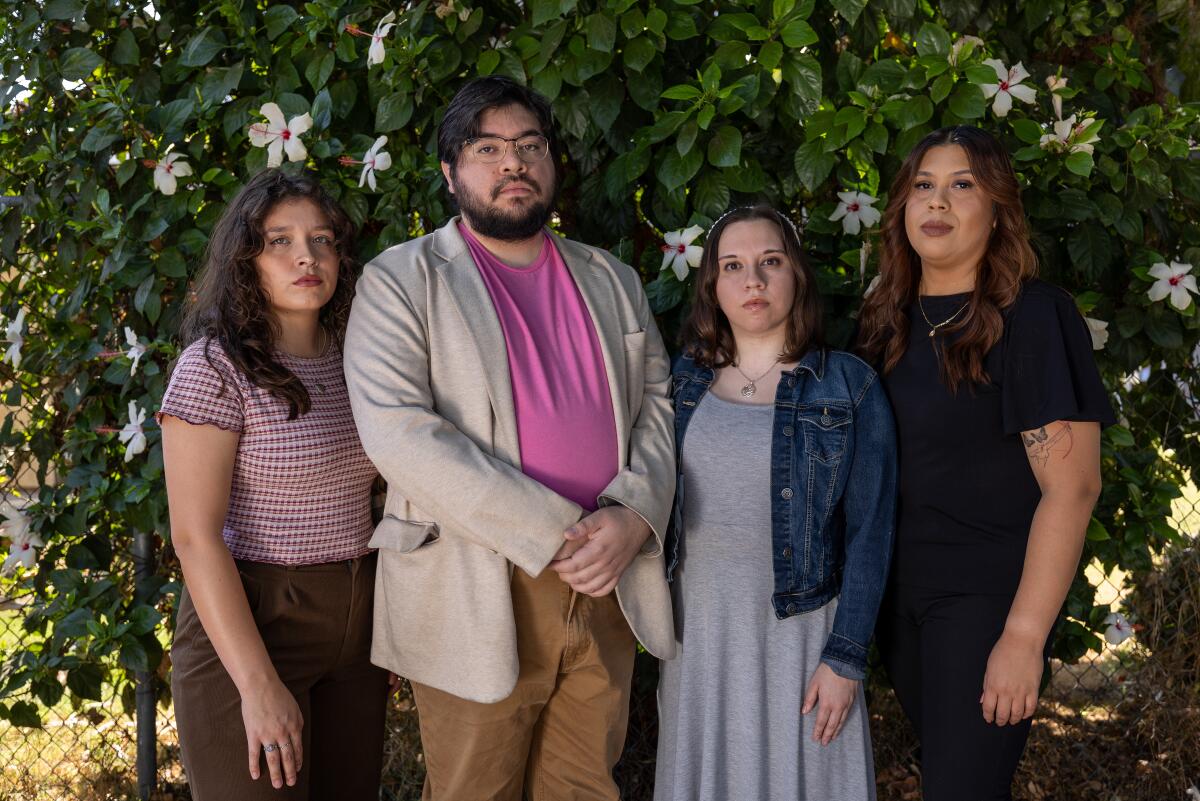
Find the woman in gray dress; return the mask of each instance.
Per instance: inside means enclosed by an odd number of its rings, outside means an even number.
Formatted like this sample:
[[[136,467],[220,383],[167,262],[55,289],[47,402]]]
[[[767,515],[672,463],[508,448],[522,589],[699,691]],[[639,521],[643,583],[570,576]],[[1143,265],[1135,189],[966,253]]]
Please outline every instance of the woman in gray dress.
[[[684,334],[685,351],[672,370],[679,472],[674,519],[667,546],[679,645],[678,658],[663,664],[659,693],[660,725],[655,801],[724,801],[734,798],[779,801],[856,801],[876,798],[870,740],[862,687],[868,646],[890,563],[897,485],[894,424],[888,403],[872,369],[852,355],[823,348],[816,280],[803,257],[798,233],[789,219],[767,206],[737,208],[718,220],[709,233]]]

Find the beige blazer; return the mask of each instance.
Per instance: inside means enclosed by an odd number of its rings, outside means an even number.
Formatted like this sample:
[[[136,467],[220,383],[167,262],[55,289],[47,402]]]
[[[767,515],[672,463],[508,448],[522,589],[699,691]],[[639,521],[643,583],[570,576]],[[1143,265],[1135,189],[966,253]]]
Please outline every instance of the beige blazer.
[[[510,586],[512,566],[538,576],[564,541],[563,531],[583,516],[582,508],[522,473],[505,340],[489,294],[454,219],[434,233],[388,249],[366,265],[352,309],[345,346],[345,369],[354,415],[365,450],[389,484],[384,516],[370,544],[380,550],[375,599],[372,661],[397,674],[471,700],[494,703],[512,693],[519,670]],[[634,634],[649,652],[661,658],[673,657],[675,646],[670,596],[665,580],[662,545],[674,492],[675,466],[668,358],[637,273],[607,252],[551,235],[590,312],[600,342],[614,410],[621,470],[603,492],[599,504],[624,504],[650,524],[654,536],[621,578],[615,593]]]

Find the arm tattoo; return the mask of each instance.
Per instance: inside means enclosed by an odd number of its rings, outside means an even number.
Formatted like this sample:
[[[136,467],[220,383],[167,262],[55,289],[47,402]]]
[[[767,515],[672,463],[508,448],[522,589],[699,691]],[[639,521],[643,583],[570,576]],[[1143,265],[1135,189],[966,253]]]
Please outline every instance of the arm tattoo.
[[[1043,467],[1048,463],[1053,452],[1057,451],[1061,453],[1061,458],[1065,460],[1073,448],[1073,436],[1070,423],[1062,421],[1060,429],[1050,435],[1044,425],[1035,431],[1023,432],[1021,436],[1029,458],[1036,463],[1039,467]]]

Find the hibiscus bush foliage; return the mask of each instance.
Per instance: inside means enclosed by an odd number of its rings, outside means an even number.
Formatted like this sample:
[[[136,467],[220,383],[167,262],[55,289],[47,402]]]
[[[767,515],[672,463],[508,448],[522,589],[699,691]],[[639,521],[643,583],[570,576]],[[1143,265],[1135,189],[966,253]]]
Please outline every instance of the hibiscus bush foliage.
[[[966,122],[994,131],[1016,156],[1044,277],[1072,291],[1103,348],[1096,353],[1124,423],[1104,435],[1105,490],[1088,535],[1087,556],[1110,568],[1143,569],[1172,534],[1170,505],[1199,459],[1193,354],[1200,333],[1187,265],[1200,265],[1200,115],[1195,10],[1180,0],[946,0],[538,0],[272,3],[240,1],[0,0],[0,314],[7,329],[0,384],[6,410],[0,432],[6,494],[24,477],[29,490],[7,506],[10,559],[3,592],[22,599],[23,644],[2,656],[0,714],[17,724],[37,725],[39,704],[99,698],[102,682],[128,687],[127,671],[160,669],[179,583],[170,549],[159,432],[151,415],[162,395],[183,299],[223,203],[270,158],[315,169],[362,227],[362,257],[434,228],[452,212],[435,156],[435,126],[449,97],[471,76],[504,73],[551,96],[567,149],[559,226],[566,234],[611,249],[641,269],[664,329],[676,331],[690,277],[685,263],[664,270],[664,235],[711,221],[731,205],[765,199],[788,210],[801,226],[820,277],[834,340],[845,343],[859,299],[877,269],[876,218],[899,162],[918,139],[939,125]],[[1097,645],[1109,607],[1097,607],[1082,571],[1069,600],[1056,651],[1071,660]],[[157,577],[134,585],[130,542],[137,530],[154,533],[161,545]]]

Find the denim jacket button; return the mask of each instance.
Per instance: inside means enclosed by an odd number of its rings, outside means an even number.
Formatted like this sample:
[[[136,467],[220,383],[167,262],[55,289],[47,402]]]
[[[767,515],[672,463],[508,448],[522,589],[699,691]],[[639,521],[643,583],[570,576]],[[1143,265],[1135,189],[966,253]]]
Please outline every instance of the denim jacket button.
[[[787,381],[787,386],[790,388],[795,386],[795,378],[789,378]]]
[[[792,615],[796,614],[798,611],[798,606],[794,603],[790,603],[786,606],[785,610],[787,614]]]
[[[785,546],[782,550],[782,556],[786,558],[790,558],[793,552],[791,546]]]
[[[794,433],[794,428],[790,425],[786,425],[783,429],[784,436],[792,436]]]
[[[781,497],[786,500],[790,500],[793,496],[793,492],[791,488],[785,488],[781,492]]]
[[[822,425],[827,426],[832,423],[832,418],[827,414],[821,416],[820,421]]]

